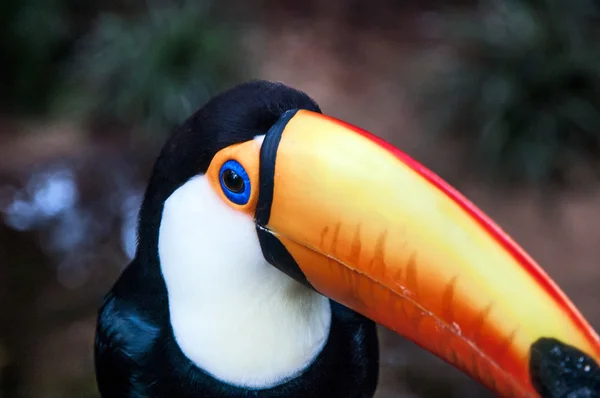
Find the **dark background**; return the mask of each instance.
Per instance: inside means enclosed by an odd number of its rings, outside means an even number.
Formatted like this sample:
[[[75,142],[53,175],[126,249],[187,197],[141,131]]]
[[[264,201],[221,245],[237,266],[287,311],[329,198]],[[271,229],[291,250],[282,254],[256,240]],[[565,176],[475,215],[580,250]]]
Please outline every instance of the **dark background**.
[[[600,187],[598,180],[600,145],[600,73],[599,6],[594,1],[570,0],[393,1],[389,0],[236,1],[46,0],[2,0],[0,12],[0,398],[97,397],[92,361],[95,314],[101,299],[133,254],[136,212],[152,164],[170,129],[218,91],[249,78],[279,80],[310,93],[328,114],[349,121],[387,139],[435,171],[468,196],[531,253],[556,280],[595,327],[600,329]],[[378,397],[485,397],[490,395],[474,382],[412,344],[382,329],[382,374]]]

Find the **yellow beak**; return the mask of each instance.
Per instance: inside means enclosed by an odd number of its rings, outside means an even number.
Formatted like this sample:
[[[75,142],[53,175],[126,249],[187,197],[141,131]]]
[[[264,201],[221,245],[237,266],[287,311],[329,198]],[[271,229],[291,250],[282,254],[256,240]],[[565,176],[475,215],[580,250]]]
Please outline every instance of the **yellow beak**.
[[[459,193],[431,172],[398,150],[372,135],[338,120],[302,109],[284,119],[275,138],[267,136],[261,152],[260,187],[256,213],[256,221],[266,257],[283,270],[328,297],[395,331],[458,367],[503,396],[538,397],[529,368],[532,347],[540,338],[553,338],[572,346],[600,362],[600,338],[565,295],[530,256],[485,215]],[[289,257],[283,265],[281,250]],[[271,243],[275,239],[279,246],[275,251]],[[270,236],[268,245],[264,235]]]

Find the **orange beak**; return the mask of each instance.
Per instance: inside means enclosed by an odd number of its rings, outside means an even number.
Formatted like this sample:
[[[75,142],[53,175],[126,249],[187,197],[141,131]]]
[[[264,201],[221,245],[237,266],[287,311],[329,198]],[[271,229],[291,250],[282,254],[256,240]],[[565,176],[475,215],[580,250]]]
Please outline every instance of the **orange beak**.
[[[504,397],[539,397],[541,393],[530,368],[532,349],[541,338],[553,338],[584,353],[600,363],[600,339],[566,296],[529,255],[468,200],[430,171],[398,150],[372,135],[338,120],[304,110],[286,115],[267,135],[261,151],[260,188],[256,220],[266,258],[281,269],[326,296],[393,330],[458,367]]]

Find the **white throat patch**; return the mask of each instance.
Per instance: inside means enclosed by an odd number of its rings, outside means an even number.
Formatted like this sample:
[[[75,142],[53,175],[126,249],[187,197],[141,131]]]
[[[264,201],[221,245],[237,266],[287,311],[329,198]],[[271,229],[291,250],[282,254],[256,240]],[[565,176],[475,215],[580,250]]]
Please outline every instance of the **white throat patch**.
[[[252,388],[269,388],[300,374],[322,350],[328,338],[331,322],[331,309],[328,299],[295,281],[268,263],[263,257],[253,220],[247,215],[230,208],[213,190],[205,176],[196,176],[174,192],[165,203],[159,234],[159,254],[162,273],[167,286],[171,323],[176,340],[183,353],[200,368],[221,380],[234,385]]]

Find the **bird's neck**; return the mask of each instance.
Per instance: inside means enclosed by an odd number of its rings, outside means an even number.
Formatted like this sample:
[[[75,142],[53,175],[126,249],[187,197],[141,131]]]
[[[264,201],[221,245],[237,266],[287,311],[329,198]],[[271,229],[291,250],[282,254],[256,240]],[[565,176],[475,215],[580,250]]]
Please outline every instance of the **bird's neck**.
[[[213,285],[211,289],[199,289],[184,299],[170,296],[170,315],[175,339],[185,355],[199,367],[216,378],[231,384],[253,388],[269,388],[301,373],[319,354],[327,341],[331,322],[331,308],[327,299],[286,277],[282,278],[273,274],[281,272],[275,269],[269,269],[260,280],[237,284],[229,283]]]
[[[278,384],[302,372],[319,354],[327,341],[331,324],[331,307],[328,299],[295,281],[266,262],[262,253],[253,221],[243,214],[229,210],[211,190],[206,179],[197,177],[180,187],[165,203],[159,234],[159,250],[160,266],[167,290],[170,320],[175,340],[187,358],[211,375],[230,384],[252,388],[267,388]]]

